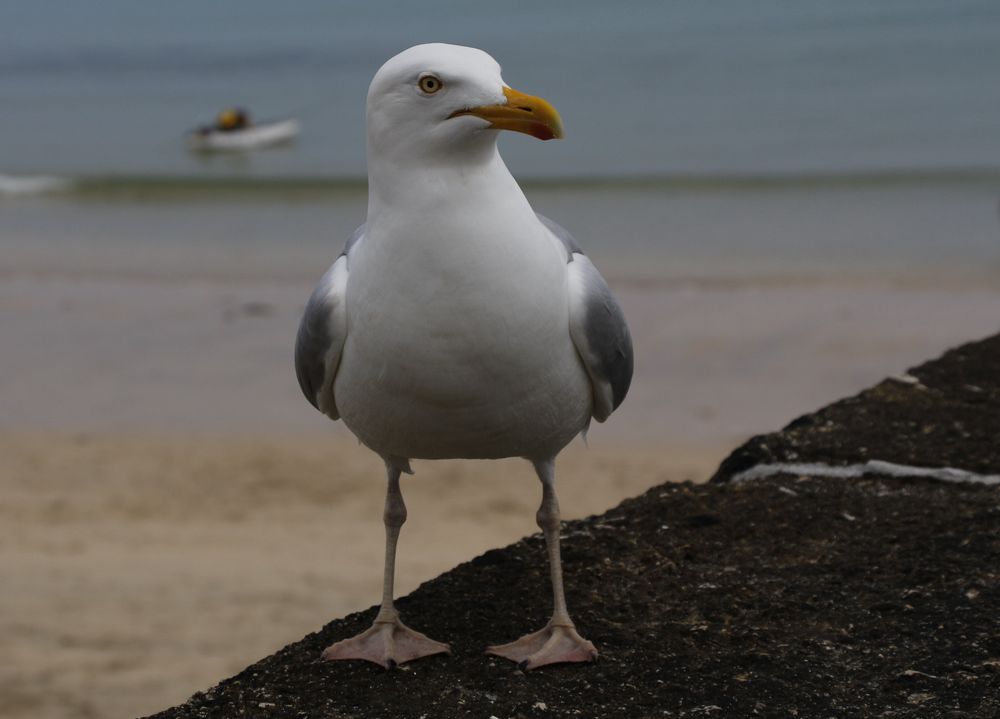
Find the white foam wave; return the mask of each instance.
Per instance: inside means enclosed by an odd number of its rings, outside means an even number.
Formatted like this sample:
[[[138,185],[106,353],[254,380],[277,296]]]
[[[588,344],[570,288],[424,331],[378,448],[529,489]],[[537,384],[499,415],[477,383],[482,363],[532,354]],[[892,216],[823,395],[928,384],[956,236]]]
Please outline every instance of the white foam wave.
[[[0,196],[31,195],[42,194],[65,189],[71,184],[68,179],[50,176],[17,176],[0,174]]]

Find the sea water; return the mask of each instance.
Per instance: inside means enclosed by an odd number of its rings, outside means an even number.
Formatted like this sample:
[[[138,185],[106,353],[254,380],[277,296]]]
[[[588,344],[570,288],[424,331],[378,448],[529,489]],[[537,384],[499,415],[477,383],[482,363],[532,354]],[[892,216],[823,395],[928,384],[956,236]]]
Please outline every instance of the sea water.
[[[258,242],[261,266],[296,262],[292,246],[334,251],[364,215],[364,98],[370,77],[387,57],[417,42],[444,41],[483,47],[498,59],[511,86],[549,98],[564,116],[567,138],[550,144],[507,132],[501,141],[504,157],[537,206],[573,231],[585,246],[632,274],[655,274],[695,265],[725,274],[800,264],[908,267],[964,263],[969,270],[996,269],[1000,255],[997,198],[1000,193],[1000,4],[984,0],[778,1],[507,2],[501,5],[449,1],[337,3],[315,0],[281,3],[258,0],[156,3],[43,1],[0,3],[0,239],[5,267],[47,251],[54,262],[101,254],[92,243],[119,243],[140,263],[139,247],[196,244],[201,253]],[[241,155],[201,156],[186,151],[184,133],[229,104],[243,105],[258,119],[292,116],[302,121],[303,135],[291,146]]]
[[[451,0],[363,2],[231,0],[168,2],[42,0],[0,3],[0,173],[165,175],[364,176],[363,107],[368,81],[384,59],[415,43],[441,41],[482,47],[498,59],[511,86],[550,99],[565,117],[567,140],[542,146],[525,136],[504,140],[504,155],[518,174],[548,177],[846,171],[1000,166],[1000,4],[987,0],[799,0],[739,0],[611,3],[607,1],[468,3]],[[294,116],[303,122],[302,140],[291,149],[208,162],[184,151],[183,133],[232,103],[245,106],[259,119]]]

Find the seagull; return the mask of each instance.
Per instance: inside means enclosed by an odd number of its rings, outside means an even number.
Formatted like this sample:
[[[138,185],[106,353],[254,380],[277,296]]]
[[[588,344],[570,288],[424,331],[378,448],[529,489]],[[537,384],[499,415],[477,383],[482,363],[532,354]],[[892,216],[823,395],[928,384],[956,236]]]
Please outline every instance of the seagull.
[[[545,140],[563,137],[561,118],[549,102],[507,87],[497,61],[480,49],[444,44],[423,44],[392,57],[376,72],[367,96],[366,114],[369,197],[366,222],[352,235],[309,299],[295,341],[296,376],[309,403],[333,420],[341,419],[360,442],[384,459],[388,484],[383,516],[386,541],[382,603],[371,627],[357,636],[333,643],[321,654],[324,660],[364,659],[387,668],[425,656],[450,652],[450,647],[404,625],[392,602],[396,544],[407,513],[400,488],[401,473],[412,474],[409,460],[525,458],[532,463],[543,488],[536,520],[544,534],[550,568],[554,612],[545,627],[512,642],[489,647],[486,652],[515,661],[525,670],[553,663],[593,661],[598,650],[577,632],[566,606],[559,545],[560,514],[555,491],[555,457],[571,440],[588,429],[592,418],[602,423],[622,403],[632,379],[633,347],[623,312],[597,269],[566,229],[535,213],[498,153],[497,139],[503,129]]]

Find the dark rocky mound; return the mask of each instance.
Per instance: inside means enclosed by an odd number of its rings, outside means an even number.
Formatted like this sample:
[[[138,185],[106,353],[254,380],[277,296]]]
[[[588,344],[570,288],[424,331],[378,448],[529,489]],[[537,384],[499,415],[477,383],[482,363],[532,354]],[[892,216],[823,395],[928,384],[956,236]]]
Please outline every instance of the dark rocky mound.
[[[819,462],[837,465],[860,463],[873,459],[920,467],[953,467],[980,473],[1000,473],[1000,334],[947,351],[941,358],[922,364],[899,377],[886,379],[872,388],[793,421],[779,432],[756,436],[733,452],[722,464],[711,481],[724,482],[745,469],[761,464],[783,462]]]
[[[427,583],[397,604],[410,626],[452,643],[454,654],[424,659],[388,672],[368,663],[320,663],[318,654],[332,641],[358,632],[370,623],[375,609],[338,620],[157,717],[481,717],[1000,717],[1000,487],[868,476],[850,481],[793,476],[733,484],[721,480],[760,461],[854,462],[874,458],[921,466],[949,465],[985,473],[1000,473],[1000,336],[957,349],[911,372],[920,383],[890,381],[793,423],[785,431],[752,440],[726,461],[713,485],[662,485],[598,517],[566,523],[563,548],[570,608],[582,633],[597,644],[602,656],[597,664],[549,667],[525,674],[511,663],[483,655],[484,646],[539,628],[547,619],[549,588],[543,543],[538,535],[487,553]]]

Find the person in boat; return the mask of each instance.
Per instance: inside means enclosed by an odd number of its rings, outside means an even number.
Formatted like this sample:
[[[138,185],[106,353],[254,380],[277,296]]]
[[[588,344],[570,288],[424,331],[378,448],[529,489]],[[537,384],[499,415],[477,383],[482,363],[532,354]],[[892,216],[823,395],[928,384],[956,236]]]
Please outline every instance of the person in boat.
[[[236,107],[230,107],[220,112],[216,119],[215,131],[229,132],[241,130],[248,128],[251,123],[249,114],[246,110]]]

